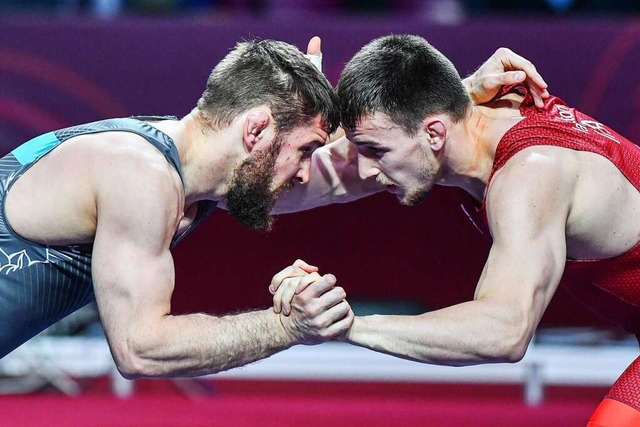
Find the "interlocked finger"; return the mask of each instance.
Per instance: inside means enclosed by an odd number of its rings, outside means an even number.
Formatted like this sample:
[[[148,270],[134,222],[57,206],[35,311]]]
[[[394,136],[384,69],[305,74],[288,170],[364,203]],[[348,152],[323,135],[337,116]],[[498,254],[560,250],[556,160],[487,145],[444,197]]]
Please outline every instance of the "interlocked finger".
[[[274,275],[272,279],[269,287],[269,291],[274,295],[285,278],[304,276],[309,273],[316,272],[318,268],[307,263],[301,260],[296,260],[293,265],[287,267],[275,275]]]
[[[291,312],[291,303],[299,288],[305,289],[310,284],[321,278],[321,276],[315,272],[314,273],[308,274],[304,276],[292,277],[284,279],[279,286],[273,297],[274,310],[277,314],[281,312],[285,315],[289,315]]]

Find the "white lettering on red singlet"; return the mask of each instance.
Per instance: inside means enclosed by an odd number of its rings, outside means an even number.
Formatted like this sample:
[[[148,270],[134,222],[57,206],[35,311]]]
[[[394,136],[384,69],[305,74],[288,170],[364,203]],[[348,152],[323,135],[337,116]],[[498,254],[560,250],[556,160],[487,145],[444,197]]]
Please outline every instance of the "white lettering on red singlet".
[[[590,129],[599,135],[607,138],[619,144],[620,143],[606,126],[599,122],[591,120],[578,120],[575,114],[575,110],[562,105],[557,105],[559,117],[561,120],[573,123],[576,130],[588,134]]]

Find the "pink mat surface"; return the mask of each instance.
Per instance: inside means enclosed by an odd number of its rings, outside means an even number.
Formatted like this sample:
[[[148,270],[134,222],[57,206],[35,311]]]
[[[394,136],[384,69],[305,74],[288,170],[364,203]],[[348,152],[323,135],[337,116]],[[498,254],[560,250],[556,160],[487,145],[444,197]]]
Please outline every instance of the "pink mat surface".
[[[537,408],[524,405],[520,388],[458,385],[435,386],[431,385],[288,382],[214,382],[212,395],[190,398],[183,395],[169,381],[137,382],[135,395],[127,399],[116,399],[105,392],[104,386],[87,388],[83,395],[76,397],[65,397],[52,392],[22,396],[0,396],[0,425],[4,427],[55,426],[63,427],[80,426],[168,426],[349,426],[405,426],[540,427],[559,427],[584,426],[600,399],[601,390],[592,391],[577,389],[550,390],[548,399]]]

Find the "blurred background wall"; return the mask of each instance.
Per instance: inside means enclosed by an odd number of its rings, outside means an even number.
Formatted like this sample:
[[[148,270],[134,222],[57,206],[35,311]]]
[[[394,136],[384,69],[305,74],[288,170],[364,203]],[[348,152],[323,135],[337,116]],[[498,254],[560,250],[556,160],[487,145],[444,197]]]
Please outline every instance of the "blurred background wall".
[[[421,34],[453,60],[462,75],[467,75],[501,46],[507,46],[534,62],[550,85],[550,91],[636,142],[640,141],[640,3],[635,1],[571,0],[506,1],[498,0],[401,0],[308,0],[62,0],[0,1],[0,155],[44,131],[116,116],[160,114],[184,115],[195,105],[210,70],[238,40],[255,37],[280,39],[304,48],[312,35],[322,36],[325,72],[334,84],[344,63],[371,38],[392,33]],[[436,308],[471,299],[489,246],[458,207],[467,197],[454,189],[437,189],[420,208],[401,207],[392,195],[382,194],[347,205],[332,206],[278,218],[274,232],[264,235],[247,230],[219,210],[175,251],[177,277],[173,305],[175,313],[195,311],[222,313],[271,305],[267,288],[272,275],[299,257],[319,266],[322,272],[335,273],[356,308],[406,312]],[[545,317],[542,325],[598,325],[602,323],[560,290]]]

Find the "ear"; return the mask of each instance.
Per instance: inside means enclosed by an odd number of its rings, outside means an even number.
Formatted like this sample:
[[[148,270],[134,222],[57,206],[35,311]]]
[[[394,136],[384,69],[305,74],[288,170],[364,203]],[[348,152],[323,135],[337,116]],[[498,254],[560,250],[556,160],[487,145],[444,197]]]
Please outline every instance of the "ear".
[[[444,122],[440,118],[436,117],[429,117],[424,120],[423,124],[423,128],[426,133],[428,137],[428,143],[431,149],[435,152],[440,151],[444,147],[446,139],[447,128]]]
[[[245,147],[248,152],[251,152],[260,141],[263,136],[265,129],[267,129],[271,121],[271,118],[268,112],[264,109],[251,109],[245,119],[243,130],[243,142]]]

